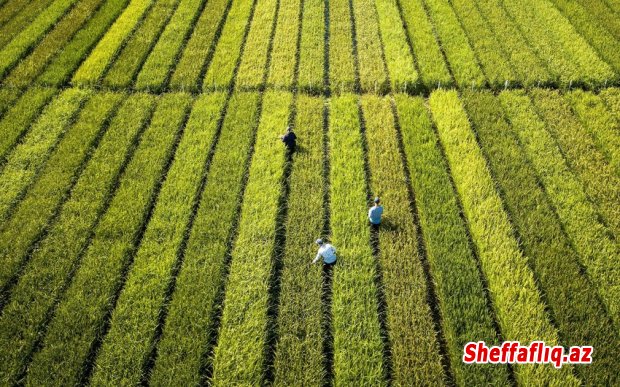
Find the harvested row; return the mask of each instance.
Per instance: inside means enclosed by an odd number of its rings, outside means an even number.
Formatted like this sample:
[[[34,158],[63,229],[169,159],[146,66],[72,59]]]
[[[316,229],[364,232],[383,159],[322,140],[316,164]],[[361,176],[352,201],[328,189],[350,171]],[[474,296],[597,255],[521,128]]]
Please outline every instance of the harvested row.
[[[111,63],[125,42],[132,33],[147,11],[156,0],[132,0],[127,7],[97,44],[86,60],[84,61],[72,77],[72,82],[77,84],[90,85],[97,83],[109,67]]]
[[[0,78],[4,77],[9,70],[20,60],[22,56],[38,42],[74,4],[81,0],[56,0],[46,9],[29,25],[25,28],[9,43],[0,52]]]
[[[2,289],[7,284],[7,280],[14,276],[27,258],[26,254],[31,246],[41,234],[43,229],[57,211],[58,206],[69,191],[73,182],[91,147],[96,141],[105,122],[120,100],[120,96],[106,93],[94,95],[80,114],[75,124],[70,127],[58,146],[42,169],[39,177],[16,208],[12,215],[2,226],[0,233],[0,249],[3,263],[2,274]]]
[[[604,0],[577,0],[588,12],[598,19],[599,23],[615,36],[620,36],[620,20],[618,17]],[[620,11],[620,6],[618,10]]]
[[[200,187],[210,149],[215,139],[217,125],[226,96],[219,93],[201,97],[195,104],[177,151],[172,165],[164,182],[151,218],[148,224],[122,292],[112,314],[110,330],[103,343],[97,358],[92,383],[96,385],[116,384],[137,385],[145,378],[143,371],[154,345],[153,339],[169,285],[174,280],[171,276],[181,252],[182,241],[189,223],[194,203],[200,195]]]
[[[80,109],[83,102],[90,96],[91,92],[73,89],[69,89],[48,105],[43,113],[22,140],[7,157],[6,162],[0,173],[0,219],[4,219],[8,211],[19,199],[26,189],[34,179],[40,169]],[[0,285],[5,285],[6,278],[3,272],[0,276]]]
[[[620,136],[617,135],[620,131],[620,124],[606,108],[604,101],[601,97],[590,92],[586,92],[579,90],[575,90],[565,94],[565,98],[570,102],[573,110],[580,119],[582,125],[586,127],[594,138],[597,146],[604,154],[607,160],[615,171],[616,175],[620,176]]]
[[[569,20],[572,25],[587,42],[592,45],[598,55],[610,65],[615,70],[616,74],[620,73],[620,41],[604,27],[605,25],[598,23],[596,19],[583,7],[575,1],[561,0],[552,0],[555,5]]]
[[[52,31],[45,36],[32,52],[17,65],[8,75],[4,80],[3,84],[12,86],[23,87],[27,87],[56,54],[86,22],[90,17],[101,5],[106,0],[85,0],[80,2],[56,25]]]
[[[64,204],[57,219],[30,258],[11,294],[10,302],[6,306],[0,319],[0,360],[3,365],[0,381],[4,384],[13,384],[25,370],[26,364],[35,343],[45,331],[45,325],[53,310],[53,306],[62,295],[92,232],[92,228],[105,208],[107,200],[116,183],[125,161],[130,158],[140,130],[149,116],[153,103],[153,99],[144,95],[134,94],[128,98],[112,121],[108,129],[77,182],[68,201]]]
[[[575,249],[579,254],[592,282],[596,284],[612,318],[617,324],[620,320],[620,288],[619,284],[620,278],[619,267],[609,257],[620,255],[616,244],[611,240],[607,229],[598,221],[596,211],[584,192],[581,184],[571,172],[550,133],[546,131],[544,123],[537,115],[528,96],[521,92],[513,91],[500,94],[500,100],[514,129],[517,133],[523,147],[539,176]]]
[[[38,77],[37,82],[44,85],[62,86],[69,78],[83,59],[90,51],[108,29],[108,28],[126,6],[129,0],[107,0],[91,18],[85,26],[77,32],[71,40],[54,58],[42,74]]]
[[[456,83],[459,87],[480,87],[484,86],[486,82],[485,77],[479,65],[474,52],[470,45],[468,39],[451,7],[447,0],[423,0],[426,4],[430,16],[433,22]]]
[[[267,85],[271,87],[282,88],[289,88],[293,85],[298,42],[300,25],[302,22],[300,18],[303,0],[280,0],[279,5],[277,26],[276,26],[270,63],[270,67],[267,80]],[[316,31],[315,33],[319,33],[322,31]],[[323,36],[321,33],[319,38]]]
[[[428,16],[421,0],[409,1],[397,0],[403,21],[405,25],[419,69],[422,82],[427,89],[429,89],[443,85],[447,87],[454,85],[446,62],[438,43],[433,26]]]
[[[595,288],[582,273],[578,258],[560,224],[554,211],[530,166],[507,122],[498,100],[490,92],[465,93],[465,105],[474,124],[479,140],[495,179],[499,184],[506,205],[520,236],[523,247],[543,291],[559,331],[561,343],[565,346],[579,345],[585,342],[597,349],[597,362],[588,367],[576,367],[577,373],[587,385],[613,385],[617,383],[620,371],[615,352],[620,344],[618,335],[602,304]]]
[[[607,162],[604,156],[597,148],[594,140],[587,131],[572,114],[569,105],[558,92],[537,89],[532,91],[532,95],[539,112],[546,124],[547,129],[555,139],[570,168],[582,182],[586,194],[595,205],[607,226],[615,236],[615,240],[620,238],[620,178],[614,173],[613,169]]]
[[[187,40],[197,19],[207,0],[192,0],[190,1],[181,1],[176,11],[167,24],[165,29],[151,52],[139,73],[136,82],[136,88],[142,90],[149,90],[155,92],[161,92],[165,87],[174,67],[176,59],[180,54],[182,47]]]
[[[274,366],[274,385],[282,386],[299,385],[321,385],[327,375],[324,367],[321,292],[323,282],[320,270],[309,269],[308,263],[317,252],[312,242],[319,236],[318,230],[322,230],[325,220],[317,214],[317,210],[323,207],[324,186],[322,165],[324,161],[323,150],[323,121],[324,103],[321,98],[298,95],[295,131],[299,137],[298,150],[293,156],[288,205],[288,217],[286,225],[286,241],[281,278],[280,303],[277,323],[278,337]]]
[[[437,137],[433,131],[429,113],[422,98],[397,95],[396,100],[403,140],[403,144],[419,214],[425,249],[436,290],[442,317],[442,330],[445,337],[452,372],[457,385],[507,384],[507,368],[496,365],[478,365],[472,368],[462,362],[463,347],[467,342],[480,340],[497,344],[499,339],[495,330],[491,311],[487,306],[487,302],[476,259],[470,250],[466,226],[461,217],[457,197],[453,189],[448,170],[437,143]]]
[[[217,34],[226,21],[227,13],[231,6],[233,0],[208,0],[204,9],[194,28],[191,36],[176,67],[170,81],[170,87],[194,92],[199,90],[203,74],[215,48],[219,37]]]
[[[329,0],[329,7],[329,83],[332,91],[340,93],[353,90],[356,82],[353,55],[352,26],[349,4],[350,0]]]
[[[356,41],[355,52],[359,74],[359,83],[362,92],[386,93],[389,89],[389,84],[385,64],[383,60],[383,49],[380,35],[376,9],[373,0],[351,0],[353,20],[355,21],[355,34]]]
[[[90,245],[84,254],[80,264],[50,323],[40,351],[35,354],[27,375],[26,384],[56,383],[61,384],[79,384],[86,377],[98,342],[105,333],[106,317],[114,305],[117,293],[122,286],[124,273],[130,264],[135,249],[134,245],[138,239],[158,190],[160,180],[170,159],[190,101],[186,95],[173,94],[162,97],[150,125],[142,137],[140,145],[127,168],[107,211],[97,225]]]
[[[183,256],[183,265],[177,278],[175,290],[172,296],[162,338],[158,345],[156,362],[149,383],[156,386],[166,386],[171,384],[198,385],[203,379],[207,360],[205,351],[210,351],[211,341],[216,329],[214,318],[227,272],[227,256],[234,230],[235,218],[239,209],[245,176],[250,158],[256,125],[259,95],[255,93],[238,93],[231,97],[213,158],[210,165],[206,183]]]
[[[169,19],[172,15],[180,2],[190,2],[194,0],[157,0],[139,27],[127,42],[110,68],[103,81],[104,85],[115,88],[127,88],[132,86],[136,76],[142,65]]]
[[[558,345],[558,333],[549,320],[542,300],[526,258],[520,250],[500,198],[496,191],[481,151],[478,147],[466,115],[455,91],[437,91],[430,95],[430,104],[441,142],[444,148],[457,190],[461,198],[464,212],[468,219],[472,238],[476,244],[483,271],[488,281],[488,285],[504,340],[526,343],[536,340],[544,341],[549,345]],[[517,382],[524,384],[532,383],[578,385],[579,381],[572,375],[570,367],[555,369],[542,365],[528,365],[514,367]]]
[[[322,91],[324,87],[325,67],[325,46],[326,42],[325,35],[325,0],[303,0],[303,10],[301,39],[300,46],[297,84],[301,90],[313,93],[318,93]],[[274,55],[272,62],[276,59]]]
[[[405,173],[402,163],[391,105],[391,99],[372,96],[364,96],[361,101],[366,125],[366,140],[368,144],[368,161],[370,172],[370,191],[381,198],[386,209],[385,218],[378,232],[379,262],[381,269],[386,304],[388,333],[391,345],[392,381],[395,385],[413,385],[425,383],[441,385],[445,377],[442,367],[437,338],[435,333],[431,311],[427,302],[428,291],[418,247],[417,231],[413,222]]]
[[[538,83],[547,84],[551,84],[555,76],[552,72],[547,70],[544,64],[520,32],[520,27],[512,18],[501,4],[499,0],[476,0],[475,3],[484,19],[493,33],[506,49],[503,51],[507,59],[512,63],[515,74],[523,86],[531,86]]]
[[[0,165],[5,162],[8,151],[12,149],[23,134],[27,131],[31,124],[39,114],[43,108],[57,92],[55,89],[47,88],[35,88],[29,90],[13,105],[0,122],[0,132],[3,136],[0,136]]]
[[[279,198],[281,193],[285,160],[285,149],[279,142],[274,140],[287,123],[292,98],[292,94],[281,92],[267,92],[264,96],[261,119],[258,128],[254,155],[248,174],[248,180],[241,211],[238,236],[231,254],[232,263],[227,283],[220,331],[213,361],[213,384],[218,385],[231,385],[238,384],[259,385],[264,376],[265,349],[269,319],[267,312],[270,287],[270,277],[272,272]]]
[[[5,46],[27,26],[41,13],[51,4],[53,0],[42,0],[40,1],[31,1],[24,7],[10,20],[0,28],[0,49]]]
[[[380,325],[378,317],[378,291],[375,280],[377,274],[375,261],[370,246],[370,233],[366,216],[366,202],[367,198],[364,167],[364,160],[357,97],[349,93],[331,100],[329,136],[330,152],[330,216],[333,244],[338,250],[338,262],[333,271],[332,322],[334,342],[334,385],[338,386],[354,384],[362,380],[369,385],[385,385],[386,366],[383,362],[383,345],[380,335]]]
[[[504,86],[505,82],[514,83],[519,80],[515,75],[511,64],[506,59],[502,44],[498,42],[495,35],[481,15],[474,2],[467,0],[451,0],[451,4],[479,60],[483,71],[491,87],[496,88]]]
[[[238,70],[235,84],[237,89],[253,89],[263,85],[263,82],[267,68],[273,34],[275,29],[280,0],[259,0],[257,3],[253,16],[250,29],[246,39],[241,61]],[[224,85],[229,84],[227,80]],[[290,64],[294,65],[294,61]]]
[[[235,76],[234,72],[242,52],[243,45],[247,37],[247,32],[251,26],[255,7],[263,10],[263,4],[268,5],[273,4],[274,0],[265,0],[261,1],[257,0],[248,1],[244,0],[233,0],[233,5],[229,12],[223,29],[208,70],[202,83],[204,89],[226,89],[230,87]]]

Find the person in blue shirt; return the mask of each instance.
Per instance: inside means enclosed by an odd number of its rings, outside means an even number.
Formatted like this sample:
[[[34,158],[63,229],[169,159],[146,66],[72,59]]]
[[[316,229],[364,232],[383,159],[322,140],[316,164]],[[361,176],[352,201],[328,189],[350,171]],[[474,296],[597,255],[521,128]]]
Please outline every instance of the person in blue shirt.
[[[379,197],[375,197],[374,201],[374,205],[369,209],[368,214],[368,218],[372,226],[378,227],[381,223],[383,211],[383,206],[380,205],[380,199]]]
[[[288,125],[286,133],[284,135],[280,136],[280,138],[287,148],[287,150],[291,153],[295,151],[296,147],[296,136],[291,127],[289,126]]]

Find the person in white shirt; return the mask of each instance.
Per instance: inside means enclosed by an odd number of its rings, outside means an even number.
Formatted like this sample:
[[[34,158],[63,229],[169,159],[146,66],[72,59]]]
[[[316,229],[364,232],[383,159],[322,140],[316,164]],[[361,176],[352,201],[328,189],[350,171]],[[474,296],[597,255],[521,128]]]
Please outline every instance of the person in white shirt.
[[[317,239],[316,243],[319,247],[318,252],[316,256],[312,262],[312,264],[316,263],[319,259],[323,258],[323,263],[330,266],[335,264],[337,259],[336,254],[336,250],[330,243],[326,243],[321,239]]]

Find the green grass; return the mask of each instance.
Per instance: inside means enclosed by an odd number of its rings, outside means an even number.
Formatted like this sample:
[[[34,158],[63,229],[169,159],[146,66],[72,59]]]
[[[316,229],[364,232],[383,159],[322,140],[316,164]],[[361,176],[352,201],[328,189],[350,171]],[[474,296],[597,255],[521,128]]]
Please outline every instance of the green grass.
[[[620,276],[617,265],[608,258],[619,254],[617,244],[612,241],[608,231],[598,220],[596,211],[584,192],[583,188],[566,163],[552,136],[545,128],[544,122],[538,117],[528,96],[519,91],[501,93],[499,98],[528,158],[534,167],[575,249],[579,254],[591,280],[595,284],[607,307],[610,316],[618,325],[620,309],[618,304],[620,287],[618,283]]]
[[[189,1],[181,1],[177,9],[172,17],[169,21],[143,66],[138,75],[135,86],[137,89],[158,92],[163,91],[173,70],[176,59],[180,54],[183,45],[187,40],[199,16],[199,14],[207,0],[191,0]]]
[[[240,206],[240,195],[255,132],[259,97],[257,93],[238,93],[231,97],[219,140],[210,166],[210,170],[184,254],[183,265],[177,279],[175,291],[170,302],[169,311],[158,348],[157,357],[150,384],[158,386],[171,384],[196,385],[201,381],[206,352],[210,346],[210,341],[214,333],[214,312],[219,306],[218,301],[225,279],[227,255],[236,215]]]
[[[27,373],[26,384],[33,385],[44,383],[77,384],[80,379],[92,345],[103,333],[104,321],[122,284],[122,274],[129,263],[135,249],[134,245],[147,215],[147,211],[153,201],[166,164],[172,156],[173,145],[185,117],[190,100],[185,94],[172,94],[163,97],[159,103],[149,127],[141,138],[140,145],[126,169],[108,209],[97,225],[90,245],[85,253],[68,289],[60,302],[43,341],[43,349],[35,354]],[[82,313],[76,314],[77,309]]]
[[[484,340],[488,343],[498,343],[498,338],[493,325],[492,311],[488,309],[483,285],[476,260],[470,248],[468,240],[467,227],[461,218],[456,194],[453,189],[449,173],[433,130],[429,112],[422,98],[397,95],[396,100],[403,141],[403,145],[418,210],[424,245],[442,316],[442,329],[446,342],[452,372],[458,385],[473,384],[506,384],[507,368],[494,365],[479,365],[470,368],[461,361],[465,344],[471,341]]]
[[[339,386],[360,383],[371,385],[384,385],[386,369],[383,360],[383,345],[380,335],[380,326],[378,316],[378,292],[375,281],[377,266],[370,247],[370,233],[367,217],[367,199],[362,142],[358,112],[358,98],[350,93],[331,100],[329,127],[330,177],[330,220],[332,231],[332,243],[338,252],[338,262],[333,271],[332,324],[334,343],[334,385]]]
[[[289,88],[293,85],[298,41],[298,33],[301,21],[299,18],[302,0],[280,0],[277,23],[273,43],[269,73],[267,80],[267,85],[271,87],[282,88]],[[319,38],[323,36],[320,30],[312,33],[317,34]],[[321,10],[313,12],[319,12],[319,16],[323,15]]]
[[[128,98],[111,122],[110,126],[73,188],[71,197],[63,206],[57,219],[50,228],[45,238],[41,241],[24,268],[22,275],[11,293],[11,297],[0,318],[0,358],[5,366],[1,375],[2,382],[9,384],[25,369],[27,359],[36,341],[43,334],[45,322],[53,306],[62,294],[79,253],[84,247],[99,216],[105,207],[106,198],[114,187],[116,179],[125,159],[131,155],[132,143],[149,115],[153,104],[153,98],[144,95],[136,94]]]
[[[332,92],[339,93],[353,90],[355,86],[355,71],[353,57],[352,24],[350,18],[349,0],[334,0],[329,2],[329,81]]]
[[[225,94],[218,93],[201,97],[195,104],[172,164],[161,190],[152,217],[149,222],[125,285],[112,315],[110,330],[103,343],[97,359],[92,383],[96,385],[115,384],[138,385],[144,377],[143,370],[154,345],[153,338],[171,279],[180,251],[182,241],[191,217],[194,202],[200,193],[199,190],[209,150],[214,140],[220,113],[225,101]]]
[[[379,29],[378,15],[373,0],[357,0],[351,1],[355,23],[356,39],[356,51],[359,68],[359,81],[362,92],[384,93],[388,91],[389,85],[386,69],[383,59],[383,49]]]
[[[298,84],[301,90],[316,93],[322,91],[324,86],[325,58],[325,24],[324,20],[325,6],[325,0],[304,0],[303,9],[301,41],[300,43]]]
[[[524,251],[528,257],[550,308],[560,335],[560,342],[567,347],[587,343],[597,349],[597,361],[588,367],[575,367],[577,374],[589,385],[612,385],[617,383],[620,372],[615,351],[619,344],[619,338],[597,294],[596,289],[582,273],[578,258],[560,224],[549,201],[541,187],[507,122],[499,102],[491,93],[465,93],[464,101],[493,174],[503,195],[504,201],[519,234]]]
[[[550,322],[540,293],[536,286],[533,273],[514,236],[511,224],[496,190],[482,153],[477,144],[466,115],[455,91],[436,91],[431,96],[429,101],[434,119],[454,180],[456,188],[461,198],[464,212],[468,220],[472,238],[476,245],[482,268],[487,279],[490,293],[504,340],[526,343],[536,340],[543,340],[549,345],[558,344],[558,333]],[[523,365],[514,367],[515,376],[518,382],[525,384],[534,383],[576,385],[580,382],[572,375],[571,368],[566,366],[559,370],[542,365]]]
[[[366,124],[366,140],[368,144],[368,162],[371,176],[370,189],[373,195],[380,196],[385,210],[383,221],[378,233],[379,255],[387,312],[387,324],[391,346],[392,372],[392,382],[396,385],[413,385],[425,383],[440,385],[445,377],[443,372],[437,339],[434,329],[431,311],[427,301],[427,288],[418,248],[417,235],[409,202],[409,195],[391,108],[391,99],[365,95],[361,100]]]
[[[323,282],[321,272],[309,266],[309,261],[316,253],[316,248],[313,242],[318,236],[317,230],[322,230],[325,220],[322,215],[324,190],[323,161],[323,121],[324,101],[320,98],[298,95],[295,127],[295,132],[299,137],[297,145],[298,149],[293,156],[288,205],[288,217],[286,225],[286,241],[282,265],[279,312],[277,321],[278,339],[274,363],[274,385],[282,386],[299,385],[321,385],[326,376],[323,353],[322,306],[321,299]]]
[[[213,367],[213,385],[234,385],[238,384],[259,385],[263,377],[267,334],[271,322],[267,313],[273,266],[273,253],[275,245],[276,221],[279,209],[278,204],[282,188],[285,159],[285,148],[277,137],[287,125],[292,95],[284,92],[267,92],[264,96],[261,119],[258,128],[255,149],[248,175],[248,180],[241,211],[238,235],[232,253],[230,271],[227,283],[218,342],[214,352]]]

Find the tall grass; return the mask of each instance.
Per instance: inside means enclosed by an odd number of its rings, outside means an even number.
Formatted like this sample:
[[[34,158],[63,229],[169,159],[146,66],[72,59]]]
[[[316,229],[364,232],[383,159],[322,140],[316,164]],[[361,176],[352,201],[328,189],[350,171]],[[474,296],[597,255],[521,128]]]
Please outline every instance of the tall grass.
[[[324,86],[325,61],[325,23],[324,19],[325,9],[325,0],[303,0],[303,9],[302,28],[299,57],[298,84],[302,90],[316,93],[322,91]]]
[[[271,60],[267,82],[267,86],[282,88],[288,88],[293,85],[295,68],[296,62],[299,26],[302,21],[300,18],[300,8],[302,5],[302,0],[280,0],[277,25],[275,31],[271,56]],[[312,33],[322,38],[323,34],[321,30]],[[318,16],[322,16],[322,10],[314,11],[312,12],[321,12]]]
[[[374,2],[373,0],[352,0],[353,13],[355,22],[357,59],[359,66],[359,80],[362,93],[363,92],[386,93],[389,89],[388,76],[387,76],[385,64],[383,60],[383,50],[382,41],[380,37],[378,17]]]
[[[355,71],[353,57],[352,24],[350,17],[349,0],[334,0],[329,2],[329,81],[331,90],[336,93],[354,90],[355,85]]]
[[[526,257],[522,254],[508,218],[488,170],[482,153],[477,144],[466,115],[455,91],[435,91],[431,96],[429,101],[440,139],[450,166],[456,187],[462,201],[464,212],[469,222],[472,238],[476,245],[483,270],[487,279],[490,293],[504,340],[526,343],[536,340],[546,341],[547,345],[558,344],[558,333],[550,322]],[[524,384],[533,383],[575,385],[580,383],[572,374],[570,366],[558,370],[542,365],[531,365],[515,366],[515,374],[517,381]]]

